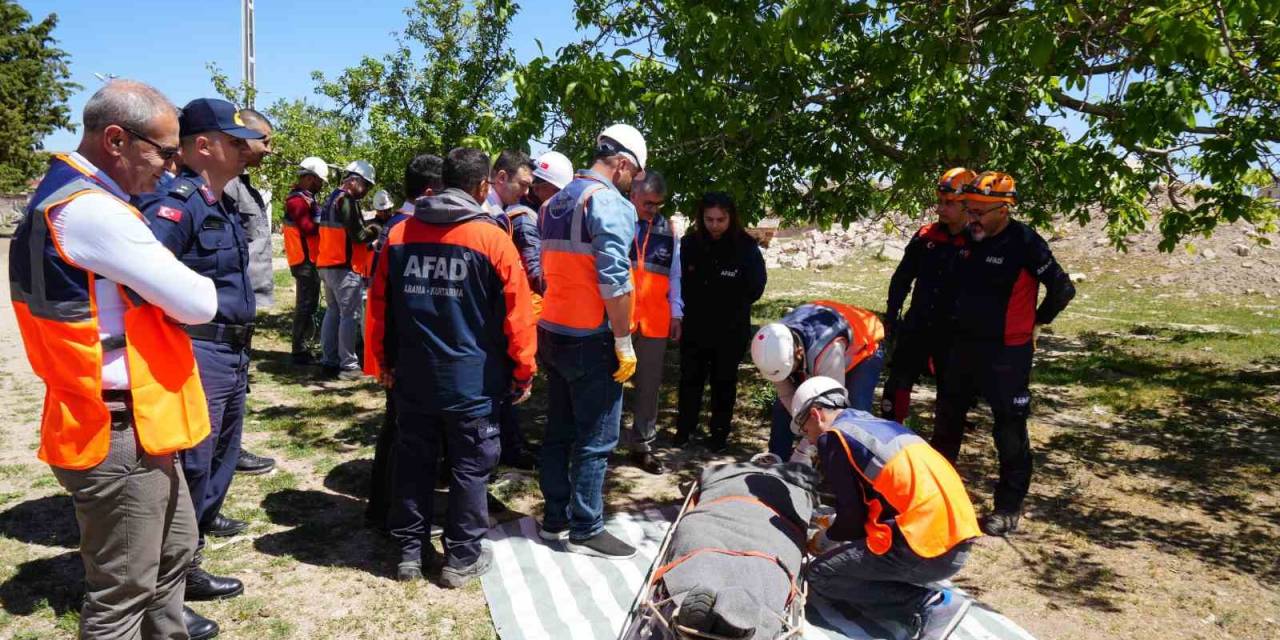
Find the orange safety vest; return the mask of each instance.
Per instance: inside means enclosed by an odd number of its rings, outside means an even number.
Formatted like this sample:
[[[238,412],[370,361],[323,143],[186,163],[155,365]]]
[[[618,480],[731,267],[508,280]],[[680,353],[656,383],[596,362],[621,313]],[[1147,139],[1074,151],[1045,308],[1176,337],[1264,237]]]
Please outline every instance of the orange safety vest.
[[[124,201],[125,197],[70,157],[56,154],[12,240],[10,272],[13,306],[29,362],[46,386],[38,457],[55,468],[86,470],[104,461],[110,446],[111,416],[103,397],[103,354],[95,292],[96,274],[73,265],[64,253],[53,230],[52,217],[74,199],[94,192],[113,196],[142,220],[141,213]],[[126,351],[135,431],[142,448],[150,455],[163,455],[195,446],[211,433],[208,411],[189,336],[160,310],[121,285],[120,292],[125,303],[123,347]]]
[[[544,204],[538,222],[542,243],[542,260],[546,290],[539,324],[554,331],[558,329],[573,334],[583,334],[608,327],[604,301],[599,289],[594,252],[585,225],[586,211],[592,195],[609,187],[596,178],[580,174],[568,186]]]
[[[371,275],[375,253],[367,243],[356,243],[351,246],[351,269],[363,277],[367,278]]]
[[[341,201],[351,196],[340,188],[330,194],[320,212],[319,223],[319,238],[316,264],[317,268],[330,268],[339,267],[352,268],[356,257],[354,249],[348,237],[345,221],[338,218],[338,211]]]
[[[650,338],[667,338],[670,332],[671,312],[669,297],[670,289],[670,276],[676,249],[676,239],[669,223],[663,216],[658,215],[646,225],[646,229],[643,239],[637,234],[631,250],[632,274],[635,289],[631,327],[631,331]]]
[[[875,354],[884,335],[884,327],[882,322],[874,312],[850,305],[829,300],[817,300],[813,304],[829,307],[836,310],[843,316],[850,327],[855,343],[861,343],[863,347],[859,352],[846,354],[848,362],[846,371],[850,371],[867,358]]]
[[[854,410],[845,410],[825,432],[837,438],[855,474],[854,480],[867,507],[867,518],[864,524],[867,548],[878,556],[890,551],[893,541],[891,523],[895,524],[913,552],[924,558],[938,557],[962,542],[981,535],[972,503],[959,476],[947,460],[914,432],[897,423]]]
[[[320,239],[318,234],[303,236],[301,231],[287,214],[284,218],[282,233],[284,242],[285,254],[290,267],[313,262],[319,254],[319,243]],[[313,218],[318,218],[314,195],[302,189],[296,189],[291,192],[286,200],[297,197],[303,199],[312,211]]]

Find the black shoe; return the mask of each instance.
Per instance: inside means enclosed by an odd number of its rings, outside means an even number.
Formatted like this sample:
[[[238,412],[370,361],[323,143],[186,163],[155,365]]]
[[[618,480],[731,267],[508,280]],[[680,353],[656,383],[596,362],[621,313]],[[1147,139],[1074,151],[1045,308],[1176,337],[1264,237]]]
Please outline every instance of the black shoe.
[[[688,445],[691,439],[691,435],[688,433],[682,433],[678,432],[671,440],[670,443],[672,447],[684,447]]]
[[[525,471],[533,471],[539,469],[539,463],[536,457],[527,451],[523,451],[518,454],[509,457],[501,461],[502,465],[515,469]]]
[[[569,536],[569,527],[567,524],[558,528],[548,527],[545,525],[540,525],[539,530],[539,537],[544,540],[550,542],[555,542],[566,541]]]
[[[220,514],[216,516],[211,528],[205,532],[207,536],[222,537],[231,537],[239,534],[245,531],[248,527],[248,522],[229,518]]]
[[[404,582],[419,580],[423,578],[421,563],[417,561],[400,561],[397,567],[396,576],[397,581]]]
[[[185,600],[190,601],[217,600],[230,598],[240,595],[244,590],[243,582],[235,578],[214,576],[200,567],[194,567],[188,571],[186,581]]]
[[[200,615],[188,607],[183,606],[183,618],[184,624],[188,632],[190,640],[208,640],[217,637],[220,630],[218,625],[214,622]]]
[[[472,580],[481,576],[489,570],[492,564],[492,549],[487,544],[482,546],[481,553],[473,563],[462,567],[457,567],[447,564],[441,569],[440,582],[443,587],[453,589],[462,587]]]
[[[585,540],[577,541],[571,539],[566,542],[566,550],[585,555],[615,560],[621,560],[633,557],[637,552],[636,548],[616,537],[606,530],[602,530],[601,532],[592,537]]]
[[[1017,531],[1020,519],[1020,513],[997,512],[989,514],[982,519],[980,524],[982,531],[988,535],[995,536],[1006,536]]]
[[[267,473],[273,470],[276,465],[276,461],[272,458],[256,455],[242,448],[236,466],[236,473],[247,475],[259,475]]]
[[[314,364],[316,361],[312,354],[305,352],[293,353],[291,356],[291,360],[292,364],[302,366]]]
[[[318,377],[324,379],[336,379],[342,370],[338,366],[322,365],[318,373]]]
[[[648,473],[656,475],[660,475],[667,472],[665,465],[652,452],[646,451],[637,451],[630,454],[630,461],[632,465],[639,468]]]
[[[718,454],[726,453],[729,447],[727,436],[713,436],[708,437],[703,443],[703,444],[711,453]]]

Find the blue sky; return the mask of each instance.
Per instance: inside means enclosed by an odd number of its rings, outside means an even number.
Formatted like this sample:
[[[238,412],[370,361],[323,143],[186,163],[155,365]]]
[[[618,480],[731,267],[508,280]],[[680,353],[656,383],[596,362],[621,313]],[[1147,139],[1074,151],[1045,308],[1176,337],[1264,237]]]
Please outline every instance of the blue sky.
[[[205,64],[217,62],[233,81],[240,81],[240,0],[206,0],[191,2],[145,0],[111,1],[93,0],[20,0],[36,21],[56,12],[60,20],[54,34],[61,48],[69,53],[72,80],[84,87],[69,100],[73,122],[78,123],[84,102],[101,84],[93,73],[111,74],[145,81],[157,87],[179,106],[193,98],[215,95]],[[317,69],[332,77],[365,55],[379,57],[393,48],[393,33],[400,29],[409,0],[368,0],[356,3],[333,0],[294,1],[258,0],[256,4],[258,106],[266,106],[280,98],[313,97],[310,72]],[[576,39],[571,0],[527,0],[513,21],[511,43],[521,63],[538,55],[537,38],[552,56],[557,48]],[[44,139],[45,149],[57,151],[75,149],[79,135],[60,130]]]

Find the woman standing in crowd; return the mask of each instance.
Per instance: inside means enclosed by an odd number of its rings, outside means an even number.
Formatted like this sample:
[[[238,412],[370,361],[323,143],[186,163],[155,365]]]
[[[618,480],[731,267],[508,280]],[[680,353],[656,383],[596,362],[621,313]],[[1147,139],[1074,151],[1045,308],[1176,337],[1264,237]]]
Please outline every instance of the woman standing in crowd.
[[[750,313],[752,305],[763,293],[767,279],[764,261],[757,243],[743,228],[734,200],[724,192],[709,192],[701,196],[691,230],[681,239],[683,297],[685,308],[683,334],[680,345],[681,367],[677,429],[674,445],[682,446],[688,443],[698,425],[704,387],[709,377],[711,389],[710,450],[721,451],[726,447],[731,425],[737,386],[738,367],[751,337]]]

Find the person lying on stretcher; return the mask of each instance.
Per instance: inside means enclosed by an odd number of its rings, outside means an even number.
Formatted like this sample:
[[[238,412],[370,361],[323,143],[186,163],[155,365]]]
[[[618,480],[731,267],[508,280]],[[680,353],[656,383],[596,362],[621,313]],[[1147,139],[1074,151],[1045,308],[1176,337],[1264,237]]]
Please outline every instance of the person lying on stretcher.
[[[790,407],[792,433],[804,438],[817,455],[817,465],[824,492],[835,497],[835,518],[809,540],[811,559],[806,574],[810,593],[849,605],[870,618],[905,620],[914,639],[943,640],[956,628],[972,602],[948,589],[935,589],[924,585],[949,579],[961,569],[970,554],[971,540],[981,535],[972,504],[954,467],[908,427],[849,407],[846,391],[840,383],[828,377],[813,377],[798,387]]]

